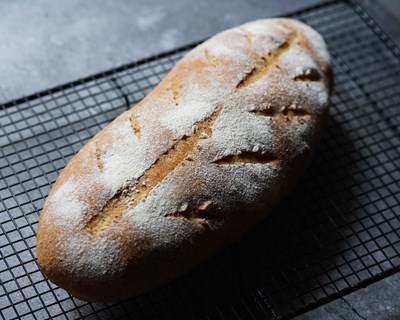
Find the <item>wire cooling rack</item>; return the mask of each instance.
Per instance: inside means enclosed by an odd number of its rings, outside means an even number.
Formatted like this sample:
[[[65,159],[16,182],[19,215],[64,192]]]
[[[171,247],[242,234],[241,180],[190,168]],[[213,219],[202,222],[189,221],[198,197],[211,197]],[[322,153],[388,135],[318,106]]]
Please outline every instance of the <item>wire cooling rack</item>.
[[[70,158],[97,132],[116,116],[144,97],[192,46],[186,47],[81,80],[0,106],[0,255],[0,316],[4,319],[190,319],[272,319],[289,317],[324,303],[400,270],[400,171],[400,107],[400,52],[356,2],[332,1],[291,15],[308,23],[323,34],[329,46],[335,70],[335,84],[329,125],[312,164],[294,191],[273,214],[240,241],[173,283],[136,298],[118,304],[92,304],[78,300],[49,282],[41,273],[36,262],[35,235],[39,216],[44,200],[57,176]]]

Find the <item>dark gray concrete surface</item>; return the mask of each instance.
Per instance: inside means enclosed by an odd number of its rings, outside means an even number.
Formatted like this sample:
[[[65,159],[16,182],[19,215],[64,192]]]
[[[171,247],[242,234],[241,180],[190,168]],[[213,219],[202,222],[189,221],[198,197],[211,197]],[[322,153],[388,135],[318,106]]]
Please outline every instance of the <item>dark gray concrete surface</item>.
[[[375,21],[388,35],[399,47],[400,45],[400,0],[358,0],[358,1],[368,13],[372,16]]]
[[[194,0],[181,1],[175,0],[130,1],[126,0],[113,1],[99,0],[50,0],[24,1],[2,0],[0,4],[1,17],[0,22],[0,103],[8,101],[133,61],[205,38],[217,32],[250,20],[278,15],[320,2],[320,0],[245,0],[204,1]],[[296,320],[377,319],[391,320],[400,319],[400,303],[398,297],[398,289],[400,285],[400,274],[396,274],[381,281],[296,318]],[[370,13],[390,36],[399,44],[400,40],[400,28],[396,18],[400,13],[396,10],[400,1],[381,0],[382,4],[376,1],[360,0]],[[389,7],[392,12],[392,17],[386,13],[384,6]]]
[[[320,2],[320,0],[244,0],[205,1],[191,0],[153,0],[149,1],[141,0],[134,1],[128,0],[71,0],[67,1],[55,0],[18,1],[2,0],[0,4],[1,17],[0,22],[0,103],[14,99],[133,61],[205,38],[217,32],[250,20],[279,15]],[[400,32],[397,24],[388,19],[385,12],[376,1],[360,0],[368,8],[387,30],[391,36],[400,42]]]
[[[318,0],[282,0],[278,1],[248,0],[201,1],[197,0],[153,0],[149,1],[141,0],[134,1],[128,0],[71,0],[67,1],[55,0],[18,1],[4,0],[0,2],[1,17],[0,22],[0,102],[4,102],[114,67],[208,37],[219,31],[254,19],[279,15],[318,2]]]
[[[400,320],[400,301],[399,297],[400,279],[400,274],[397,273],[367,287],[354,292],[316,309],[294,318],[293,320],[380,320]]]

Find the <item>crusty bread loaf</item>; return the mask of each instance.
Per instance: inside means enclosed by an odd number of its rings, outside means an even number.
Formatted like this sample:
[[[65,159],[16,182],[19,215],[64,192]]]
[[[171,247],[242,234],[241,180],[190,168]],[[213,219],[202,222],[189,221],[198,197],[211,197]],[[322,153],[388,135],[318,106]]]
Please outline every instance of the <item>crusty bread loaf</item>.
[[[40,218],[37,239],[38,263],[50,280],[79,298],[90,301],[116,301],[146,292],[178,277],[240,237],[268,214],[289,191],[303,172],[321,136],[327,115],[331,76],[329,58],[324,41],[318,33],[302,23],[288,19],[267,19],[248,23],[220,33],[189,52],[154,90],[131,110],[123,113],[87,143],[71,160],[60,175],[47,199]]]

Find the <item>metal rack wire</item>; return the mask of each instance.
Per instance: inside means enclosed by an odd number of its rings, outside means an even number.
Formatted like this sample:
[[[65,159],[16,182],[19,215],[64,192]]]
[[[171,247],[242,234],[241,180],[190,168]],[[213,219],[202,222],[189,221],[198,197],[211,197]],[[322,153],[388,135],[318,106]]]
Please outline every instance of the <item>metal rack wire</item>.
[[[46,196],[60,171],[85,142],[118,114],[144,97],[193,45],[131,64],[21,99],[0,106],[0,313],[1,319],[178,319],[266,319],[285,318],[312,308],[400,270],[400,173],[398,169],[400,161],[400,86],[400,51],[382,32],[358,4],[346,1],[332,1],[291,15],[308,23],[324,35],[332,54],[335,73],[335,86],[328,129],[307,173],[286,201],[268,218],[240,241],[178,280],[148,294],[117,304],[92,304],[77,300],[45,279],[36,265],[35,236],[39,214]]]

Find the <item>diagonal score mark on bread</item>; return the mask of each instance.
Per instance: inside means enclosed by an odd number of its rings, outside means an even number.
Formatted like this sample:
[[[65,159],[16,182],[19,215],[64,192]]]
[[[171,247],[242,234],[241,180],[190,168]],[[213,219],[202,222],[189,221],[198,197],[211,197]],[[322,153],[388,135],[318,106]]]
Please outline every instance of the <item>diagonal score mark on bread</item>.
[[[90,219],[86,225],[86,229],[90,232],[92,236],[96,236],[100,231],[121,217],[127,209],[137,206],[142,200],[146,198],[151,191],[160,183],[179,165],[188,157],[190,153],[194,151],[203,135],[212,136],[212,127],[222,110],[222,107],[217,107],[212,114],[203,121],[194,123],[197,129],[191,136],[186,136],[179,140],[168,150],[164,153],[138,178],[134,184],[118,191],[104,206],[99,212]]]
[[[181,219],[195,222],[211,229],[215,228],[225,222],[225,218],[219,214],[218,210],[209,199],[205,201],[203,201],[192,203],[186,202],[181,205],[178,211],[166,214],[165,217],[177,219]]]
[[[247,151],[241,153],[237,155],[229,155],[221,158],[217,160],[213,161],[213,164],[220,165],[224,165],[247,164],[278,164],[282,161],[272,154],[259,152],[253,152]]]
[[[101,157],[101,150],[99,142],[96,142],[96,158],[97,166],[100,172],[103,172],[104,167]]]
[[[205,49],[204,52],[204,54],[207,60],[210,64],[211,66],[216,67],[220,62],[218,58],[212,54],[210,52],[208,49]]]
[[[247,30],[246,29],[242,27],[243,28],[239,28],[239,29],[243,34],[247,42],[251,45],[252,45],[253,37],[252,33]]]
[[[240,90],[248,86],[261,79],[265,75],[266,75],[270,68],[274,66],[278,63],[280,56],[290,49],[293,44],[299,39],[299,35],[296,31],[291,33],[285,41],[280,46],[273,50],[269,52],[267,56],[263,56],[257,61],[255,66],[252,69],[236,86],[236,90]]]
[[[181,93],[180,94],[181,87],[178,83],[176,78],[175,77],[172,81],[171,85],[172,95],[175,106],[179,106]]]
[[[259,116],[266,116],[281,119],[286,119],[288,120],[296,118],[301,118],[305,117],[310,116],[310,113],[305,109],[295,103],[294,103],[287,107],[283,107],[279,109],[275,108],[274,109],[271,105],[267,105],[265,108],[254,110],[249,111]]]
[[[130,124],[133,131],[136,136],[140,139],[141,132],[139,123],[137,118],[133,110],[132,110],[130,118]]]
[[[317,69],[313,68],[308,68],[304,70],[302,74],[295,76],[294,79],[296,81],[318,81],[321,79],[321,75]]]

